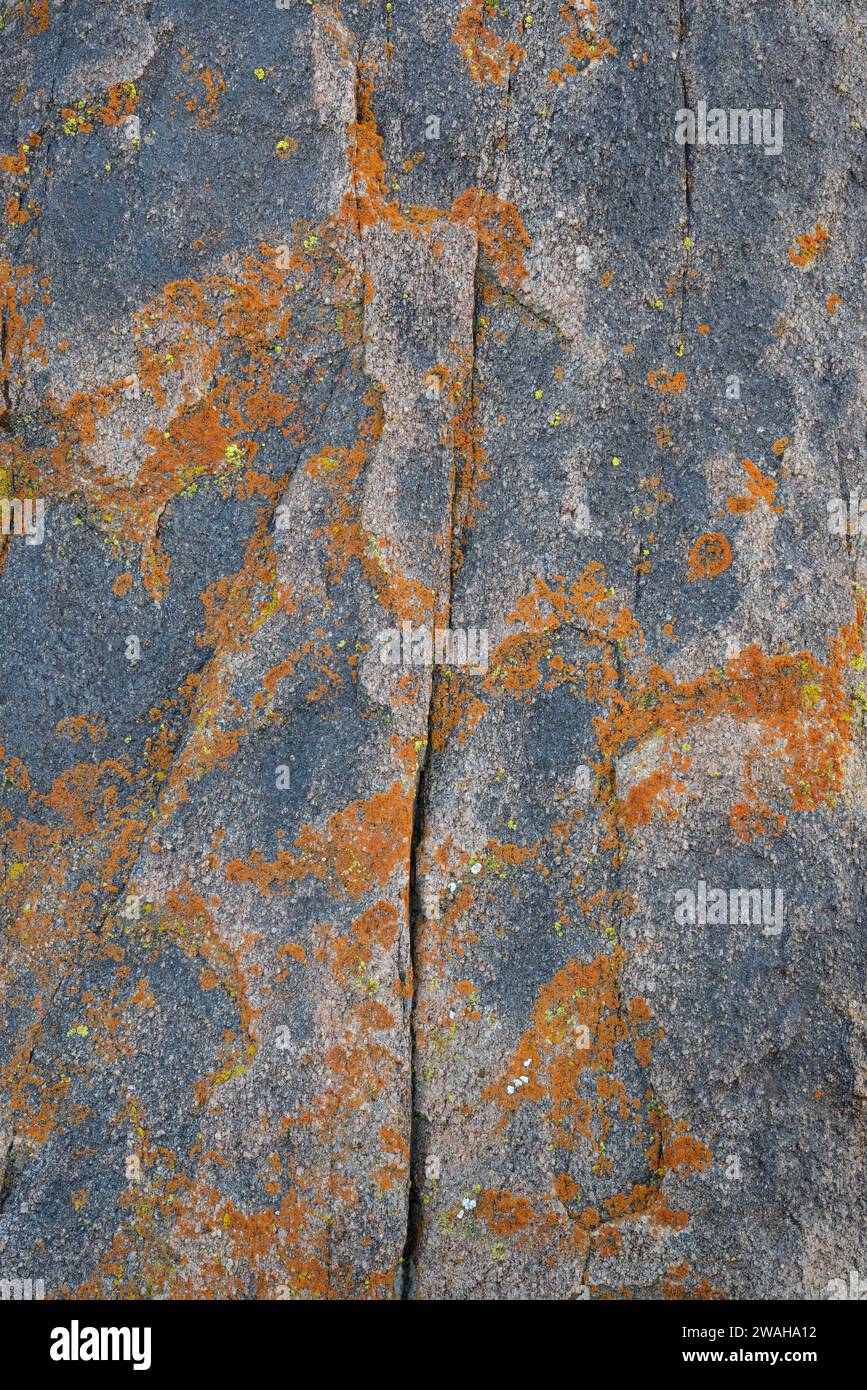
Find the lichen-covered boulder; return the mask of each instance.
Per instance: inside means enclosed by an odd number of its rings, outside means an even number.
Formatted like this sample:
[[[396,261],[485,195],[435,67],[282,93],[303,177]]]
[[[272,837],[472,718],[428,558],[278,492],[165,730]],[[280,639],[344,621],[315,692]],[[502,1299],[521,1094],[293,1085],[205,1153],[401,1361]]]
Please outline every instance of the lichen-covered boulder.
[[[599,0],[232,3],[21,0],[0,28],[0,576],[5,636],[0,693],[0,1276],[60,1298],[827,1298],[864,1260],[865,947],[864,430],[863,139],[856,93],[865,55],[851,12],[787,4],[641,8]]]

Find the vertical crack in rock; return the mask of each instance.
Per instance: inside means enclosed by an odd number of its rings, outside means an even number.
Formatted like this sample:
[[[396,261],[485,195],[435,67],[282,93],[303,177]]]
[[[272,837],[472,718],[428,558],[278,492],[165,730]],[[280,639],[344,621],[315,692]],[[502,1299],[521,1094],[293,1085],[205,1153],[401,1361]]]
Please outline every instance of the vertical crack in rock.
[[[691,144],[687,141],[682,145],[684,164],[684,211],[681,223],[682,230],[681,247],[683,253],[680,280],[680,289],[678,313],[678,349],[682,351],[684,336],[684,317],[687,276],[691,257],[692,189]],[[685,45],[687,25],[686,0],[678,0],[678,36],[675,81],[679,80],[682,108],[687,109],[691,107],[691,98],[685,60]]]
[[[469,443],[470,455],[465,478],[459,465],[457,440],[452,440],[452,488],[449,545],[449,572],[448,625],[451,626],[453,600],[459,570],[460,546],[463,535],[466,512],[465,501],[472,496],[477,460],[477,447],[475,433],[471,431]],[[478,322],[481,304],[481,246],[477,238],[475,245],[475,256],[473,269],[472,292],[471,354],[466,384],[470,419],[474,418],[476,407],[476,383],[478,340]]]
[[[410,1150],[408,1173],[406,1238],[400,1272],[399,1291],[401,1299],[413,1299],[416,1288],[415,1258],[421,1209],[421,1166],[424,1161],[424,1141],[422,1117],[417,1105],[416,1005],[419,975],[418,924],[425,912],[418,885],[418,860],[425,833],[426,807],[431,777],[433,750],[433,719],[440,684],[444,677],[435,664],[432,669],[428,702],[425,753],[416,788],[410,854],[409,889],[410,954],[412,973],[412,995],[410,1013]],[[459,549],[463,526],[461,498],[472,494],[476,457],[475,437],[471,436],[468,475],[462,487],[458,445],[452,432],[448,541],[448,591],[446,609],[446,627],[451,630],[454,596],[459,567]],[[478,322],[481,306],[481,246],[478,236],[475,241],[472,286],[471,323],[471,354],[466,379],[470,411],[475,407]]]
[[[412,986],[410,1004],[409,1051],[410,1079],[409,1110],[409,1158],[407,1168],[406,1233],[397,1290],[401,1299],[413,1299],[415,1292],[415,1256],[421,1199],[418,1166],[423,1160],[422,1150],[421,1119],[417,1107],[416,1068],[417,1064],[415,1035],[418,968],[417,935],[418,923],[423,911],[417,880],[418,853],[424,837],[425,807],[432,756],[432,730],[435,688],[438,677],[435,669],[432,673],[428,707],[427,738],[423,763],[418,775],[413,814],[409,869],[409,948]]]
[[[11,421],[12,404],[9,383],[9,368],[7,360],[8,346],[8,325],[5,310],[0,310],[0,382],[2,382],[2,408],[0,408],[0,428],[9,434],[13,433],[13,427]]]

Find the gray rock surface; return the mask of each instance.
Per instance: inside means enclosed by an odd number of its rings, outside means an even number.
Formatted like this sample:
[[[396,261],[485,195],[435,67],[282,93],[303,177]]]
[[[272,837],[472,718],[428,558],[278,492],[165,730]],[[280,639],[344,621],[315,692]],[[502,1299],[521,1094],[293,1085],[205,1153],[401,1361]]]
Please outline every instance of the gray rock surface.
[[[591,0],[229,3],[24,0],[7,8],[0,31],[0,502],[4,653],[0,703],[2,990],[0,997],[0,1279],[39,1279],[53,1298],[825,1298],[867,1264],[864,1215],[865,971],[864,547],[856,497],[865,486],[863,10],[781,3],[640,6]],[[677,143],[678,112],[765,111],[746,143]],[[41,498],[44,536],[14,529]],[[853,498],[855,526],[834,528],[835,501]],[[434,633],[454,633],[449,652],[423,650]]]

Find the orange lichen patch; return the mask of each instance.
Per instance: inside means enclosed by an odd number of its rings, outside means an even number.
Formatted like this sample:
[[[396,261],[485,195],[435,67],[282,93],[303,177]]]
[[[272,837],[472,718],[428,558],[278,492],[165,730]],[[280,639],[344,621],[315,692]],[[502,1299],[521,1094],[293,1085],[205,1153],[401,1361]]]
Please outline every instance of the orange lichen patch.
[[[401,740],[396,734],[389,739],[389,745],[398,764],[406,776],[414,777],[420,766],[423,759],[423,748],[416,739]]]
[[[486,705],[473,692],[472,679],[452,670],[446,670],[434,684],[431,720],[432,750],[440,753],[455,733],[458,746],[475,731],[486,710]]]
[[[85,734],[94,742],[107,737],[109,728],[103,719],[90,719],[85,715],[78,716],[68,716],[57,723],[55,730],[59,737],[69,737],[77,744]]]
[[[352,923],[352,932],[356,939],[365,946],[376,946],[384,950],[390,949],[396,940],[399,928],[399,920],[396,908],[385,900],[380,900],[362,914]]]
[[[46,794],[30,791],[29,802],[33,809],[51,812],[50,824],[42,825],[24,819],[6,829],[7,852],[23,865],[21,876],[9,872],[2,891],[15,924],[14,937],[44,984],[50,980],[58,961],[42,954],[55,928],[60,938],[67,934],[77,941],[87,909],[93,906],[97,880],[107,895],[117,890],[146,825],[140,790],[128,769],[111,759],[100,763],[83,763],[62,772]],[[68,899],[56,913],[22,915],[28,895],[38,887],[60,892],[74,848],[79,850],[79,869],[92,880],[82,882],[75,902]],[[22,790],[28,789],[23,768],[15,778]],[[15,759],[5,765],[14,776]],[[49,939],[42,938],[42,925],[49,929]],[[55,956],[63,955],[58,941]]]
[[[386,792],[373,794],[368,800],[351,803],[346,809],[329,818],[327,834],[323,837],[315,832],[302,831],[295,842],[304,858],[316,860],[321,856],[327,859],[346,893],[351,897],[358,898],[373,885],[384,885],[399,866],[407,862],[410,843],[413,799],[411,793],[398,782]]]
[[[134,82],[120,82],[110,87],[101,103],[96,107],[95,116],[106,126],[119,126],[133,114],[140,99]]]
[[[259,1047],[254,1025],[258,1014],[251,1002],[246,974],[241,962],[242,955],[254,943],[255,937],[246,937],[232,949],[221,936],[204,898],[196,894],[191,885],[182,885],[167,892],[164,912],[151,923],[144,919],[135,925],[136,932],[146,941],[152,931],[157,937],[164,934],[189,958],[201,962],[200,987],[204,990],[221,987],[238,1010],[240,1037],[228,1031],[224,1034],[219,1063],[209,1075],[193,1084],[195,1102],[202,1105],[218,1086],[247,1068]]]
[[[647,384],[656,389],[660,395],[675,394],[682,394],[686,388],[686,377],[684,371],[680,370],[673,374],[661,369],[647,373]]]
[[[350,563],[357,564],[374,591],[382,607],[399,622],[432,625],[438,598],[434,590],[404,574],[395,557],[395,546],[389,537],[372,533],[361,525],[361,499],[356,486],[371,451],[381,437],[384,421],[381,392],[369,391],[364,399],[371,413],[362,421],[356,443],[350,448],[341,447],[324,449],[305,462],[305,469],[329,494],[329,526],[322,532],[314,531],[314,537],[322,536],[327,552],[328,576],[335,581],[341,581]]]
[[[505,288],[516,289],[526,280],[527,271],[523,254],[529,250],[531,243],[515,205],[471,186],[455,199],[449,214],[452,221],[472,226],[498,280]]]
[[[643,503],[643,515],[648,519],[653,517],[658,508],[669,503],[674,499],[672,493],[665,488],[659,475],[654,475],[639,482],[639,491],[650,494]],[[667,436],[668,431],[664,431]]]
[[[564,0],[559,17],[567,23],[567,29],[561,40],[568,59],[561,70],[556,68],[549,74],[548,81],[550,85],[560,85],[566,77],[574,76],[580,71],[585,71],[608,54],[616,57],[617,51],[607,38],[599,33],[599,17],[597,7],[593,0]]]
[[[14,825],[8,815],[1,817],[7,873],[0,890],[6,927],[4,943],[7,966],[22,980],[30,981],[29,1019],[9,1048],[0,1080],[8,1097],[17,1131],[42,1144],[59,1124],[76,1121],[68,1102],[69,1081],[64,1071],[51,1062],[37,1067],[32,1059],[61,980],[80,962],[90,957],[117,959],[118,944],[104,928],[118,894],[124,890],[150,820],[153,786],[148,768],[136,772],[117,760],[80,763],[59,773],[46,793],[30,788],[28,798],[31,813],[44,815],[45,823],[22,817]],[[101,1017],[88,1006],[84,1038],[95,1039],[98,1053],[115,1046],[116,1010],[108,998]],[[100,723],[83,719],[64,722],[60,732],[78,739],[83,731],[98,739],[103,733]],[[29,786],[24,769],[8,758],[5,773],[24,792]]]
[[[817,223],[814,232],[805,234],[796,238],[797,250],[789,248],[788,255],[791,262],[803,270],[807,268],[815,259],[827,249],[827,245],[830,239],[826,229],[823,224]]]
[[[26,27],[25,32],[28,38],[38,33],[45,32],[50,28],[50,17],[48,0],[28,0],[28,4],[23,0],[18,0],[17,7],[18,13],[26,17]]]
[[[833,316],[838,308],[843,308],[843,302],[840,296],[836,294],[833,294],[828,297],[826,306],[829,313]]]
[[[281,676],[289,673],[304,651],[293,653],[284,663],[265,674],[265,689],[255,694],[247,712],[232,694],[234,656],[249,647],[258,628],[276,613],[293,613],[295,604],[276,582],[269,513],[264,510],[246,547],[244,562],[236,575],[223,577],[201,595],[205,616],[205,634],[196,636],[198,644],[214,648],[214,655],[189,688],[192,730],[181,752],[169,762],[159,810],[166,817],[188,800],[190,784],[225,764],[237,753],[241,740],[248,736],[251,718],[261,714]],[[302,650],[312,650],[310,642]]]
[[[659,1187],[647,1184],[637,1184],[627,1193],[622,1193],[604,1202],[610,1219],[617,1221],[645,1219],[652,1229],[682,1231],[689,1225],[688,1213],[670,1208]]]
[[[792,811],[812,809],[823,802],[833,802],[842,784],[851,736],[851,717],[845,683],[847,658],[861,651],[855,624],[831,639],[829,658],[824,664],[808,653],[765,656],[755,644],[730,661],[726,675],[713,671],[693,682],[677,683],[657,666],[652,667],[647,680],[636,684],[628,702],[618,697],[605,721],[596,721],[597,736],[606,759],[616,758],[627,743],[640,744],[651,729],[662,736],[667,765],[656,769],[630,792],[640,791],[645,814],[663,790],[678,789],[679,746],[692,723],[726,715],[740,722],[757,724],[762,730],[761,753],[780,763]],[[745,800],[732,807],[732,827],[739,836],[777,834],[782,828],[778,812],[769,812],[751,780],[756,754],[748,754],[744,761]],[[618,826],[627,834],[636,820],[628,802],[614,801],[604,813],[612,825],[609,847],[619,844]]]
[[[398,621],[422,624],[429,623],[434,615],[437,596],[434,590],[415,580],[408,579],[397,566],[393,557],[393,543],[385,536],[376,537],[364,532],[364,549],[358,557],[363,571],[375,592],[384,610],[394,616]]]
[[[30,150],[38,147],[41,143],[41,136],[37,131],[28,136],[27,141],[19,141],[18,151],[17,155],[0,155],[0,172],[7,173],[17,177],[24,176],[28,163],[28,155]]]
[[[636,1034],[633,1038],[633,1045],[636,1057],[642,1067],[648,1067],[651,1061],[653,1045],[665,1035],[660,1027],[654,1032],[639,1034],[639,1025],[649,1026],[653,1020],[653,1015],[648,1001],[640,996],[634,996],[627,1004],[627,1015],[634,1026]]]
[[[4,746],[0,744],[0,777],[10,787],[16,787],[24,791],[30,790],[30,780],[26,765],[21,759],[13,756],[5,757],[6,751]],[[6,818],[0,817],[0,824]]]
[[[203,67],[193,74],[193,80],[200,84],[200,90],[190,94],[185,91],[178,92],[176,100],[184,104],[184,109],[193,115],[196,129],[204,129],[211,125],[217,117],[219,109],[219,102],[225,87],[225,82],[221,71],[212,72],[210,68]],[[186,48],[181,48],[182,66],[185,73],[190,73],[194,65],[194,60]]]
[[[602,708],[593,723],[598,749],[594,797],[601,808],[606,831],[604,847],[613,850],[617,863],[623,855],[625,837],[650,820],[657,808],[670,817],[678,814],[666,798],[686,790],[690,763],[680,749],[692,726],[724,715],[761,729],[761,744],[744,757],[744,796],[732,811],[732,827],[739,836],[753,828],[766,835],[780,823],[763,811],[752,773],[759,755],[779,763],[791,811],[806,810],[834,800],[842,785],[851,738],[851,714],[847,689],[849,663],[860,655],[859,625],[863,615],[829,639],[829,655],[824,662],[807,652],[767,656],[754,644],[728,663],[726,672],[713,669],[692,681],[679,682],[655,662],[639,675],[633,675],[629,664],[643,650],[643,637],[631,612],[614,604],[600,565],[592,564],[568,590],[537,579],[530,594],[519,600],[509,619],[523,628],[498,645],[482,688],[528,699],[536,689],[568,684],[579,694]],[[559,626],[572,624],[582,644],[602,648],[601,676],[582,680],[556,654],[548,636]],[[622,795],[617,794],[616,763],[626,752],[658,739],[653,768]],[[615,663],[615,647],[620,652],[621,674]]]
[[[344,504],[339,509],[345,519],[335,524],[325,537],[330,553],[330,576],[336,579],[341,579],[350,561],[356,561],[375,592],[382,607],[400,623],[430,624],[436,605],[436,592],[417,581],[408,579],[399,568],[393,558],[393,543],[385,536],[376,536],[364,530],[357,519],[349,519],[357,510]]]
[[[133,582],[133,578],[130,573],[125,572],[118,575],[112,583],[112,590],[116,596],[122,598],[128,593],[132,586]]]
[[[60,113],[64,133],[70,137],[91,133],[96,125],[115,127],[122,125],[135,111],[140,99],[134,82],[124,81],[113,85],[100,94],[88,94],[77,99],[74,106],[62,107]]]
[[[33,1000],[34,1022],[0,1070],[0,1080],[17,1133],[35,1145],[45,1144],[58,1124],[63,1113],[72,1079],[67,1075],[50,1076],[35,1066],[31,1059],[47,1009],[47,1001],[42,995]]]
[[[627,956],[618,945],[610,955],[602,955],[589,962],[571,961],[538,993],[530,1028],[524,1033],[499,1081],[483,1091],[484,1098],[495,1102],[502,1112],[500,1126],[523,1104],[544,1102],[548,1107],[545,1116],[552,1146],[572,1149],[586,1141],[601,1172],[608,1166],[604,1145],[613,1117],[628,1119],[630,1112],[622,1085],[610,1075],[619,1043],[641,1036],[648,1022],[639,1009],[622,1010],[620,976]]]
[[[493,838],[485,844],[485,856],[491,858],[498,865],[512,867],[531,861],[538,856],[541,846],[541,841],[537,841],[534,845],[530,846],[508,843],[503,843]],[[564,825],[561,829],[565,838],[568,828]]]
[[[747,842],[757,839],[775,839],[781,835],[786,823],[785,814],[773,811],[765,801],[759,799],[754,805],[739,801],[731,807],[730,820],[731,828],[738,839]]]
[[[141,441],[150,450],[133,480],[113,478],[89,460],[102,421],[121,408],[131,379],[122,378],[89,392],[77,392],[64,404],[47,397],[58,443],[21,460],[44,496],[80,493],[98,510],[104,526],[120,540],[142,547],[141,569],[146,591],[155,598],[164,596],[169,580],[168,560],[159,542],[159,521],[166,507],[177,495],[190,495],[206,484],[245,497],[255,488],[273,504],[275,485],[249,468],[259,446],[250,436],[272,426],[297,445],[304,437],[293,419],[300,407],[273,387],[281,362],[272,345],[292,347],[289,272],[264,255],[246,257],[238,275],[221,274],[171,284],[136,316],[134,330],[141,349],[134,382],[157,419],[142,430]],[[167,422],[162,415],[172,396],[176,404]],[[21,329],[15,324],[9,343],[13,349]],[[232,367],[218,375],[221,358]],[[34,320],[29,334],[38,333],[39,323]]]
[[[288,943],[279,947],[277,952],[278,956],[283,955],[287,955],[297,963],[302,964],[308,967],[310,963],[307,958],[305,947],[302,945],[294,943]]]
[[[672,1170],[702,1171],[710,1165],[712,1158],[710,1150],[698,1140],[686,1134],[679,1134],[670,1140],[663,1150],[663,1161],[665,1166]]]
[[[660,424],[656,426],[654,431],[656,442],[660,448],[667,448],[671,443],[672,438],[671,431],[668,427]]]
[[[693,1274],[687,1261],[668,1268],[662,1281],[662,1297],[667,1300],[724,1300],[728,1297],[721,1289],[713,1287],[706,1278],[700,1278]]]
[[[730,514],[741,515],[752,512],[760,501],[764,501],[772,511],[779,513],[783,510],[782,505],[774,500],[778,483],[772,478],[763,474],[760,468],[749,459],[741,459],[740,463],[749,480],[746,494],[726,498],[726,504]]]
[[[236,653],[248,647],[255,633],[270,616],[279,611],[290,613],[295,610],[291,595],[276,582],[276,569],[268,510],[263,509],[245,549],[244,561],[237,574],[225,576],[204,590],[200,596],[204,611],[204,633],[197,635],[198,645],[214,647],[226,655]],[[269,673],[265,678],[266,689],[273,688]]]
[[[675,819],[675,813],[663,793],[685,791],[686,783],[674,777],[671,768],[654,770],[638,783],[628,789],[625,795],[618,800],[617,815],[619,826],[628,836],[640,826],[651,824],[655,811],[660,810],[670,819]]]
[[[704,335],[710,332],[710,326],[707,324],[703,324],[698,326],[697,331],[700,334]]]
[[[380,1032],[392,1029],[397,1021],[395,1013],[380,1003],[372,1000],[366,1000],[353,1006],[353,1014],[355,1019],[363,1029]]]
[[[317,952],[317,956],[323,956],[329,951],[332,968],[340,980],[352,975],[370,964],[376,950],[387,951],[393,946],[399,932],[399,917],[396,907],[384,900],[379,901],[353,921],[349,935],[327,939],[322,951]]]
[[[394,1128],[386,1126],[380,1129],[379,1135],[382,1152],[387,1155],[387,1162],[376,1172],[375,1177],[380,1190],[384,1192],[404,1182],[409,1162],[409,1149],[400,1132]]]
[[[60,114],[64,132],[69,136],[75,136],[81,134],[90,134],[93,130],[93,123],[89,118],[93,113],[87,111],[85,99],[81,99],[81,106],[77,109],[70,107],[61,107]]]
[[[481,687],[487,692],[503,691],[520,698],[531,699],[533,690],[541,685],[544,679],[541,666],[546,645],[545,635],[541,635],[528,639],[521,634],[508,637],[497,647],[492,655],[489,671]]]
[[[230,882],[252,882],[265,896],[274,888],[285,889],[294,881],[311,875],[324,880],[329,872],[333,873],[343,891],[352,898],[361,897],[371,886],[383,886],[399,866],[407,861],[411,835],[413,798],[411,792],[396,782],[387,792],[374,794],[365,801],[356,801],[330,817],[323,833],[306,826],[293,842],[298,851],[297,855],[281,850],[274,861],[267,861],[259,851],[253,851],[247,860],[233,860],[227,865],[226,876]]]
[[[435,392],[437,396],[441,395],[450,379],[450,375],[447,368],[441,364],[438,364],[428,371],[423,378],[423,383],[426,388],[432,388]]]
[[[579,1183],[574,1180],[566,1173],[559,1173],[554,1176],[553,1187],[559,1200],[565,1204],[573,1202],[580,1196],[581,1190]]]
[[[722,532],[704,533],[695,543],[690,551],[688,579],[692,581],[699,579],[713,579],[725,572],[731,565],[733,556],[730,543]]]
[[[604,1258],[614,1257],[620,1254],[622,1247],[622,1234],[615,1226],[600,1226],[595,1233],[595,1247],[599,1255]]]
[[[347,153],[350,169],[349,187],[343,199],[337,223],[352,227],[360,237],[365,229],[384,221],[394,232],[422,236],[429,235],[434,224],[444,219],[471,227],[487,257],[499,282],[507,288],[516,289],[527,275],[524,256],[531,244],[516,206],[491,194],[471,187],[455,198],[450,209],[414,206],[404,211],[395,200],[389,200],[388,178],[381,137],[378,132],[373,106],[374,76],[372,72],[358,87],[358,117],[349,124]]]
[[[19,199],[14,196],[9,198],[4,209],[4,215],[5,219],[14,225],[22,225],[30,220],[30,212],[25,208],[21,207]]]
[[[118,783],[129,782],[132,774],[115,759],[96,764],[83,763],[68,769],[56,778],[47,794],[38,796],[39,801],[58,815],[80,836],[96,836],[100,831],[106,802],[111,806],[119,796]]]
[[[509,624],[521,624],[521,631],[504,639],[492,653],[489,671],[481,686],[486,691],[502,690],[522,698],[531,698],[533,690],[545,683],[540,663],[555,656],[553,652],[546,658],[549,636],[562,627],[572,627],[584,646],[610,651],[610,643],[622,644],[625,652],[638,653],[642,639],[637,622],[628,610],[615,604],[611,593],[604,584],[604,569],[597,561],[589,565],[569,588],[556,588],[544,580],[536,578],[531,593],[519,599],[508,618]],[[564,669],[558,657],[553,663],[552,679],[547,684],[551,688],[566,679],[574,681],[574,673]],[[602,685],[609,690],[617,681],[616,669],[612,660],[606,660]]]
[[[321,1087],[309,1100],[299,1098],[298,1107],[280,1124],[283,1132],[311,1128],[332,1146],[343,1137],[355,1145],[359,1112],[368,1118],[373,1104],[389,1099],[399,1084],[405,1062],[400,1040],[404,1026],[403,984],[395,973],[391,951],[405,917],[394,904],[382,898],[353,921],[349,934],[337,936],[329,923],[319,924],[313,948],[314,967],[331,966],[338,986],[325,984],[324,1000],[332,999],[333,1023],[327,1036],[330,1043],[315,1076]],[[399,1180],[402,1187],[408,1155],[404,1146],[404,1126],[394,1118],[383,1117],[387,1121],[379,1133],[387,1162],[377,1169],[375,1155],[369,1154],[368,1179],[378,1192],[386,1191]],[[358,872],[367,874],[367,865],[357,864]],[[346,833],[346,825],[335,827],[335,833]],[[351,1186],[357,1194],[357,1178]],[[330,1223],[331,1211],[323,1213]]]
[[[287,1129],[312,1124],[324,1135],[329,1134],[336,1122],[371,1104],[392,1089],[403,1064],[401,1056],[394,1050],[375,1040],[364,1030],[357,1034],[347,1030],[340,1041],[326,1051],[322,1059],[328,1078],[326,1086],[313,1099],[309,1106],[295,1114],[287,1123]]]
[[[784,454],[785,450],[791,442],[789,436],[783,436],[775,441],[772,447],[772,451],[776,457],[780,457]]]
[[[142,977],[138,982],[134,990],[129,996],[130,1002],[147,1011],[154,1007],[157,1000],[146,977]]]
[[[396,231],[405,230],[405,220],[397,204],[388,201],[387,170],[383,152],[383,141],[378,131],[372,103],[375,75],[371,72],[364,81],[360,80],[357,85],[357,118],[348,125],[349,144],[346,151],[350,167],[350,186],[344,198],[338,219],[354,227],[360,236],[363,228],[374,226],[383,219]]]
[[[12,385],[19,385],[23,378],[17,374],[19,369],[24,369],[31,363],[45,364],[47,360],[45,349],[38,344],[44,325],[43,316],[26,317],[25,312],[34,300],[36,293],[31,281],[32,265],[13,268],[8,260],[0,259],[0,318],[4,327],[0,365],[0,383],[4,396]]]
[[[224,1166],[221,1156],[197,1140],[185,1163],[175,1152],[158,1146],[151,1139],[140,1103],[129,1102],[129,1123],[134,1127],[142,1179],[117,1199],[124,1221],[90,1279],[73,1292],[77,1298],[242,1298],[252,1289],[257,1299],[331,1299],[391,1297],[394,1282],[385,1271],[355,1273],[334,1260],[332,1223],[336,1212],[351,1212],[358,1204],[358,1193],[339,1172],[302,1169],[295,1158],[290,1176],[276,1151],[266,1162],[261,1182],[272,1204],[243,1210],[213,1186],[213,1171]]]
[[[454,500],[450,518],[447,543],[451,561],[451,582],[453,588],[464,564],[464,550],[460,542],[475,524],[484,505],[481,499],[481,487],[491,476],[486,466],[489,460],[484,444],[484,432],[481,417],[481,397],[484,387],[474,374],[472,355],[463,357],[455,372],[447,379],[447,398],[454,409],[451,425],[456,467],[454,479]]]
[[[496,13],[496,8],[482,0],[462,0],[452,37],[473,79],[482,84],[489,82],[495,84],[503,82],[525,57],[525,50],[513,41],[501,39],[497,33],[485,23],[485,16],[492,18]]]
[[[313,652],[313,642],[304,642],[298,650],[268,670],[263,678],[261,690],[256,693],[251,704],[251,709],[254,714],[259,714],[272,698],[281,682],[291,676],[295,671],[301,658]]]
[[[530,1226],[534,1219],[534,1210],[527,1198],[503,1189],[490,1189],[482,1192],[478,1199],[478,1215],[496,1236],[511,1236]]]
[[[627,954],[618,944],[610,953],[587,962],[572,960],[538,994],[530,1024],[498,1082],[483,1093],[502,1110],[501,1126],[520,1104],[545,1105],[550,1149],[589,1149],[597,1176],[613,1170],[605,1145],[613,1124],[633,1129],[633,1142],[643,1146],[655,1181],[613,1193],[598,1207],[573,1210],[581,1195],[580,1185],[563,1172],[555,1175],[552,1189],[558,1205],[556,1213],[546,1214],[544,1201],[537,1212],[526,1199],[495,1188],[479,1200],[480,1214],[493,1232],[512,1236],[530,1233],[540,1247],[555,1240],[563,1253],[592,1250],[615,1255],[620,1247],[620,1223],[644,1219],[652,1228],[679,1231],[688,1225],[688,1214],[670,1207],[661,1189],[668,1172],[701,1172],[710,1161],[710,1152],[680,1124],[676,1130],[658,1098],[648,1091],[643,1099],[631,1097],[614,1072],[619,1048],[631,1044],[645,1066],[653,1044],[662,1034],[645,999],[622,997],[622,974]]]

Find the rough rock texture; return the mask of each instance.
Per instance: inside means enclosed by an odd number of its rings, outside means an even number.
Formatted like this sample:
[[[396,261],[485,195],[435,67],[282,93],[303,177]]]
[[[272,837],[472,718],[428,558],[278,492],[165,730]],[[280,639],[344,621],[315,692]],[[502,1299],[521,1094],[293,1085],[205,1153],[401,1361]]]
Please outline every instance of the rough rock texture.
[[[193,3],[189,0],[26,0],[6,6],[0,31],[0,487],[4,647],[0,707],[2,922],[0,1279],[39,1279],[53,1298],[823,1298],[867,1262],[864,1231],[865,980],[864,540],[830,519],[865,482],[863,12],[844,4],[495,0]],[[677,143],[677,111],[782,108],[783,143]],[[435,661],[404,639],[423,628],[487,637],[489,651]],[[44,499],[44,538],[9,535],[26,499]],[[735,920],[703,921],[701,883]]]

